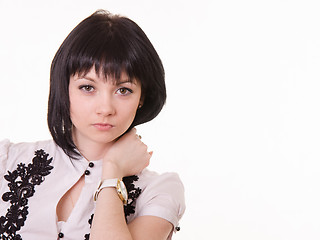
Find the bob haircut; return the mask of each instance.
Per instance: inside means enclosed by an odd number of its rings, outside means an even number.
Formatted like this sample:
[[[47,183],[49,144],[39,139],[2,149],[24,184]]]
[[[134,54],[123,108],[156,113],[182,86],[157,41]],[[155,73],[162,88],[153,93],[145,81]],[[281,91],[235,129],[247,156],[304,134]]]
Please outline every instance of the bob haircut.
[[[51,64],[50,81],[50,90],[48,104],[48,113],[47,118],[49,130],[56,144],[61,147],[68,156],[72,158],[76,158],[80,156],[72,139],[72,123],[70,117],[69,85],[70,77],[76,74],[86,74],[94,67],[97,74],[105,74],[106,80],[109,76],[116,81],[120,80],[121,74],[124,71],[128,76],[130,81],[138,80],[141,84],[143,104],[137,111],[130,129],[137,125],[150,121],[158,115],[166,101],[166,92],[163,65],[156,51],[146,35],[140,27],[134,22],[128,18],[117,15],[113,15],[106,11],[98,10],[80,23],[71,31],[58,50]]]

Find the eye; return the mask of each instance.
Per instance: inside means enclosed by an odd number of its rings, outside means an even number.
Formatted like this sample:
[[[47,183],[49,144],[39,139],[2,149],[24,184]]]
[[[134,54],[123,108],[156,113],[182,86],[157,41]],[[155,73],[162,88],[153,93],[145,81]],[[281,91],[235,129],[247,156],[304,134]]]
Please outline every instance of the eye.
[[[84,91],[87,92],[93,92],[94,91],[94,87],[90,85],[81,85],[79,88],[79,89]]]
[[[119,88],[117,91],[117,93],[121,94],[119,95],[124,95],[124,96],[128,95],[133,92],[132,90],[128,88],[122,87],[123,88]]]

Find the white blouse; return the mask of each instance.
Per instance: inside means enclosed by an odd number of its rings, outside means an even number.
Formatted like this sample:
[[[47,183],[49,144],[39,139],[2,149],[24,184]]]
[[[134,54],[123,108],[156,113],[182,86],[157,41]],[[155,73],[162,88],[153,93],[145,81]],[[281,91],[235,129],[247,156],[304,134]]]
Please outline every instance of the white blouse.
[[[89,162],[83,158],[77,160],[71,159],[51,140],[32,143],[11,144],[8,140],[0,141],[0,239],[44,240],[49,239],[81,240],[89,239],[91,223],[95,209],[95,204],[93,200],[93,195],[101,178],[102,161],[95,161]],[[178,222],[185,210],[184,191],[183,185],[176,173],[167,173],[160,175],[145,169],[140,175],[124,178],[129,196],[128,204],[124,208],[125,215],[128,223],[139,216],[151,215],[163,218],[172,223],[175,231],[179,229]],[[85,184],[78,200],[66,222],[57,222],[56,205],[63,196],[80,178],[85,173]],[[171,239],[172,234],[167,239]]]

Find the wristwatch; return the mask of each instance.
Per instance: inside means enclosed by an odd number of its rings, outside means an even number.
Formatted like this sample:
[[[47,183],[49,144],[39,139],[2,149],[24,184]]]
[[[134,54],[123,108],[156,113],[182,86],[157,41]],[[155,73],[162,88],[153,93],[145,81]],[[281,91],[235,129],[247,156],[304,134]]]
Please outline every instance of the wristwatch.
[[[100,192],[103,188],[111,187],[115,187],[117,191],[119,197],[123,203],[124,204],[126,205],[128,200],[128,194],[126,188],[126,187],[123,181],[119,179],[105,179],[107,180],[100,181],[100,182],[96,191],[94,194],[94,198],[93,196],[94,201],[97,201],[98,196]]]

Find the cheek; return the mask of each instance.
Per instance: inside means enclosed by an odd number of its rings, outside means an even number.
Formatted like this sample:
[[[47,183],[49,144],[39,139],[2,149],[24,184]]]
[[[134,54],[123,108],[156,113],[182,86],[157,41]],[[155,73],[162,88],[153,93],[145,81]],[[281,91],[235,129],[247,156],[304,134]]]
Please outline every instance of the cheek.
[[[88,109],[88,107],[86,107],[86,103],[82,101],[81,102],[81,98],[77,98],[76,96],[70,95],[70,117],[72,122],[81,120],[82,117],[87,115],[86,109]]]
[[[123,121],[127,125],[131,125],[135,117],[137,110],[137,109],[139,102],[137,101],[138,102],[134,102],[125,108],[124,108],[120,111],[122,112],[121,117]]]
[[[73,115],[77,113],[77,108],[78,104],[75,98],[71,95],[70,96],[70,101],[69,99],[70,103],[70,117],[72,118]]]
[[[129,122],[133,117],[134,119],[136,112],[137,111],[133,108],[135,107],[133,107],[131,108],[126,111],[124,111],[123,116],[127,119],[128,119]]]

